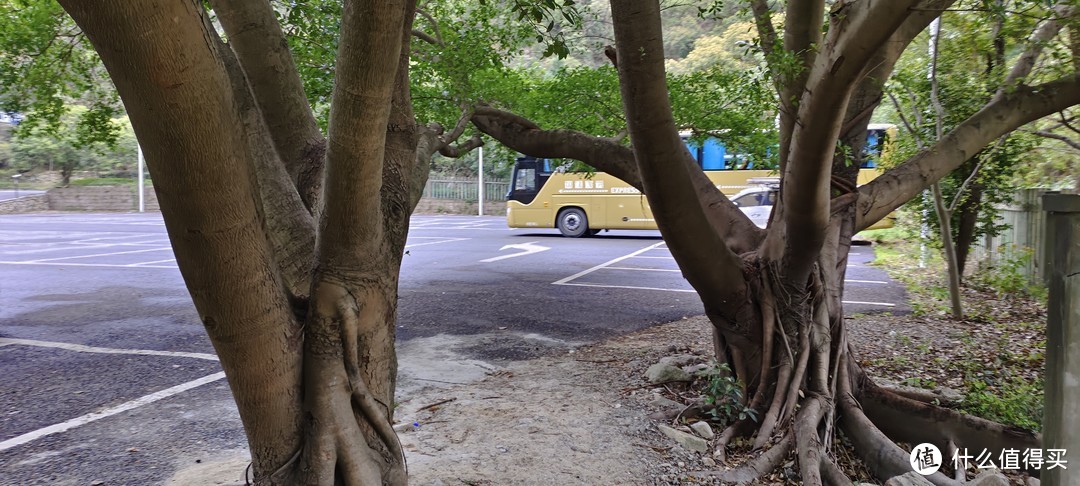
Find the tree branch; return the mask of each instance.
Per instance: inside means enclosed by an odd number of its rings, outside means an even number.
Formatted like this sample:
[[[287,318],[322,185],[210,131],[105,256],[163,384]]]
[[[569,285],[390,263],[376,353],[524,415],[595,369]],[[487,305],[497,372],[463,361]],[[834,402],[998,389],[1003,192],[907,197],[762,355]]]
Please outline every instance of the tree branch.
[[[742,273],[742,260],[724,242],[709,222],[691,177],[692,170],[700,173],[679,136],[673,117],[665,79],[663,49],[659,6],[657,2],[641,2],[634,0],[612,0],[611,6],[615,30],[621,96],[644,192],[659,228],[687,280],[704,298],[706,311],[733,323],[738,322],[749,291]],[[726,303],[720,306],[712,305],[718,302]]]
[[[1023,86],[994,99],[981,110],[960,124],[934,145],[914,156],[907,161],[860,188],[860,199],[855,228],[864,229],[908,201],[996,139],[1024,124],[1080,103],[1080,76],[1069,77],[1031,87]]]
[[[1066,144],[1073,149],[1080,150],[1080,143],[1066,136],[1043,130],[1021,130],[1041,137],[1048,138],[1060,141]]]
[[[403,41],[404,1],[351,0],[346,2],[342,16],[341,37],[338,50],[333,95],[334,104],[330,114],[326,160],[327,170],[324,190],[326,199],[335,203],[326,207],[320,225],[321,230],[318,249],[320,271],[355,273],[367,265],[376,265],[383,240],[383,210],[381,200],[384,162],[388,133],[408,130],[409,126],[390,126],[391,102],[394,92]]]
[[[438,21],[428,12],[424,9],[417,8],[415,12],[425,18],[431,25],[431,26],[434,31],[434,35],[423,34],[421,38],[430,43],[436,45],[444,45],[444,43]],[[418,30],[413,29],[413,35],[417,35]]]
[[[581,161],[599,170],[613,175],[639,190],[643,187],[632,149],[621,144],[623,134],[612,138],[597,137],[571,130],[544,130],[530,120],[515,114],[488,107],[478,107],[471,120],[478,129],[512,149],[529,156],[552,158],[568,158]],[[712,226],[736,253],[743,253],[756,247],[763,237],[763,231],[751,222],[700,170],[691,171],[691,177],[700,199],[697,203],[703,208]]]
[[[1062,27],[1060,20],[1058,19],[1072,17],[1075,12],[1075,8],[1059,5],[1053,9],[1056,17],[1045,20],[1038,25],[1030,37],[1026,48],[1016,61],[1002,85],[994,96],[998,97],[1003,96],[1006,92],[1025,80],[1033,69],[1046,44],[1055,37]]]
[[[312,191],[300,185],[301,173],[321,166],[323,161],[321,148],[325,142],[307,100],[299,74],[284,35],[269,1],[254,2],[211,0],[212,5],[226,33],[229,45],[235,53],[245,73],[252,92],[264,118],[276,150],[309,209],[316,205]]]

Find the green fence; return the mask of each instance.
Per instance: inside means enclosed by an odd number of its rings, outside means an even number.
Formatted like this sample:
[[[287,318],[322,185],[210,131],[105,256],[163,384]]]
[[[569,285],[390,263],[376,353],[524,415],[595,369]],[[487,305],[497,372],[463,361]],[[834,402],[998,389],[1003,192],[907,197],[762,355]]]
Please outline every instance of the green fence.
[[[455,179],[441,178],[437,179],[429,179],[422,195],[426,198],[471,201],[477,202],[479,182],[475,179],[453,178]],[[509,188],[509,180],[504,179],[484,180],[484,201],[504,201]]]

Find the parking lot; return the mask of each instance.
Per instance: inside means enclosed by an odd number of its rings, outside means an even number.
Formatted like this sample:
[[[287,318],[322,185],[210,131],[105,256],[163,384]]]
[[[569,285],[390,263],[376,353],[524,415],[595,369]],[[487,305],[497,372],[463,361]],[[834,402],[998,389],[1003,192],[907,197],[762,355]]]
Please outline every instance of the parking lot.
[[[181,465],[204,459],[209,451],[244,450],[244,439],[228,388],[186,292],[158,214],[43,214],[0,216],[0,406],[0,484],[155,484]],[[415,216],[412,223],[402,271],[398,322],[401,395],[425,386],[442,386],[481,378],[505,360],[526,359],[703,312],[657,232],[608,232],[596,238],[566,239],[553,230],[509,230],[498,217]],[[870,247],[855,247],[852,253],[845,300],[847,312],[906,312],[902,290],[879,269],[865,265],[874,257]]]

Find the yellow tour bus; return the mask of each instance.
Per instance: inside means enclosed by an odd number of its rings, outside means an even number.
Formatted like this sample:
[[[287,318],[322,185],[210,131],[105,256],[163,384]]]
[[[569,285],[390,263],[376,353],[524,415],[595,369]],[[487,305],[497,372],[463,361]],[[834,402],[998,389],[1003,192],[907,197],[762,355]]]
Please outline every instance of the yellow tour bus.
[[[557,170],[551,160],[519,156],[515,164],[507,202],[507,223],[511,228],[557,228],[566,237],[594,236],[601,231],[614,229],[653,230],[657,228],[646,198],[638,190],[622,180],[603,172],[569,172]],[[687,146],[710,180],[726,195],[733,198],[740,209],[752,198],[757,206],[762,198],[734,197],[769,177],[776,178],[775,169],[753,169],[753,164],[738,154],[729,154],[718,140],[710,138],[700,145],[686,140]],[[871,124],[868,128],[867,155],[858,175],[858,184],[864,184],[881,174],[877,165],[887,146],[887,140],[895,131],[895,125]],[[886,218],[871,228],[876,229],[892,226],[892,218]]]

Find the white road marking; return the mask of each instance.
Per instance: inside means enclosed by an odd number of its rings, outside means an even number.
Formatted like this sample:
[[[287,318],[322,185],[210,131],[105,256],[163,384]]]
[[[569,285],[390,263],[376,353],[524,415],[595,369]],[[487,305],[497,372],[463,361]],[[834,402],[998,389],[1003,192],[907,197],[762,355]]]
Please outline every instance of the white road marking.
[[[690,293],[694,293],[696,290],[688,289],[675,289],[650,287],[634,286],[612,285],[603,284],[581,283],[565,283],[555,282],[554,285],[578,286],[587,287],[612,288],[627,289],[650,290],[673,292]]]
[[[97,347],[71,343],[43,341],[23,339],[7,338],[0,338],[0,346],[15,345],[20,345],[61,349],[79,352],[106,354],[118,354],[194,358],[214,361],[218,361],[218,357],[212,354],[170,351],[122,349]]]
[[[4,441],[0,443],[0,452],[16,447],[46,436],[59,433],[102,419],[115,415],[170,397],[205,384],[219,380],[225,377],[224,372],[218,372],[192,381],[175,386],[144,396],[104,410],[83,415],[61,423],[38,429]]]
[[[171,259],[168,259],[155,261],[135,263],[131,264],[123,265],[129,267],[136,267],[152,265],[164,263],[175,263],[175,258]]]
[[[425,243],[417,243],[404,245],[406,249],[421,246],[455,242],[460,241],[465,241],[471,238],[453,238],[431,237],[411,237],[411,239],[435,239],[440,241],[429,242]]]
[[[131,264],[110,264],[88,263],[54,262],[24,261],[0,261],[0,264],[17,265],[40,265],[66,267],[97,267],[120,268],[150,268],[173,269],[177,269],[176,266],[147,265],[137,266],[131,266]]]
[[[516,253],[480,260],[480,262],[488,263],[506,259],[518,257],[550,250],[551,248],[535,244],[539,242],[534,241],[523,243],[506,245],[499,249],[502,251],[508,249],[518,249],[523,251]]]
[[[172,247],[160,247],[156,248],[118,252],[95,254],[63,257],[44,259],[32,260],[24,263],[37,263],[50,262],[62,260],[85,258],[120,255],[160,251],[172,251]]]
[[[627,267],[609,266],[605,269],[616,270],[644,271],[670,272],[681,272],[681,270],[675,269],[665,269],[651,268],[631,267]]]
[[[656,248],[665,243],[661,242],[626,255],[625,255],[595,266],[555,282],[552,284],[559,285],[563,285],[576,279],[588,274],[624,260],[635,257],[644,258],[662,258],[660,257],[639,257],[640,254]]]

